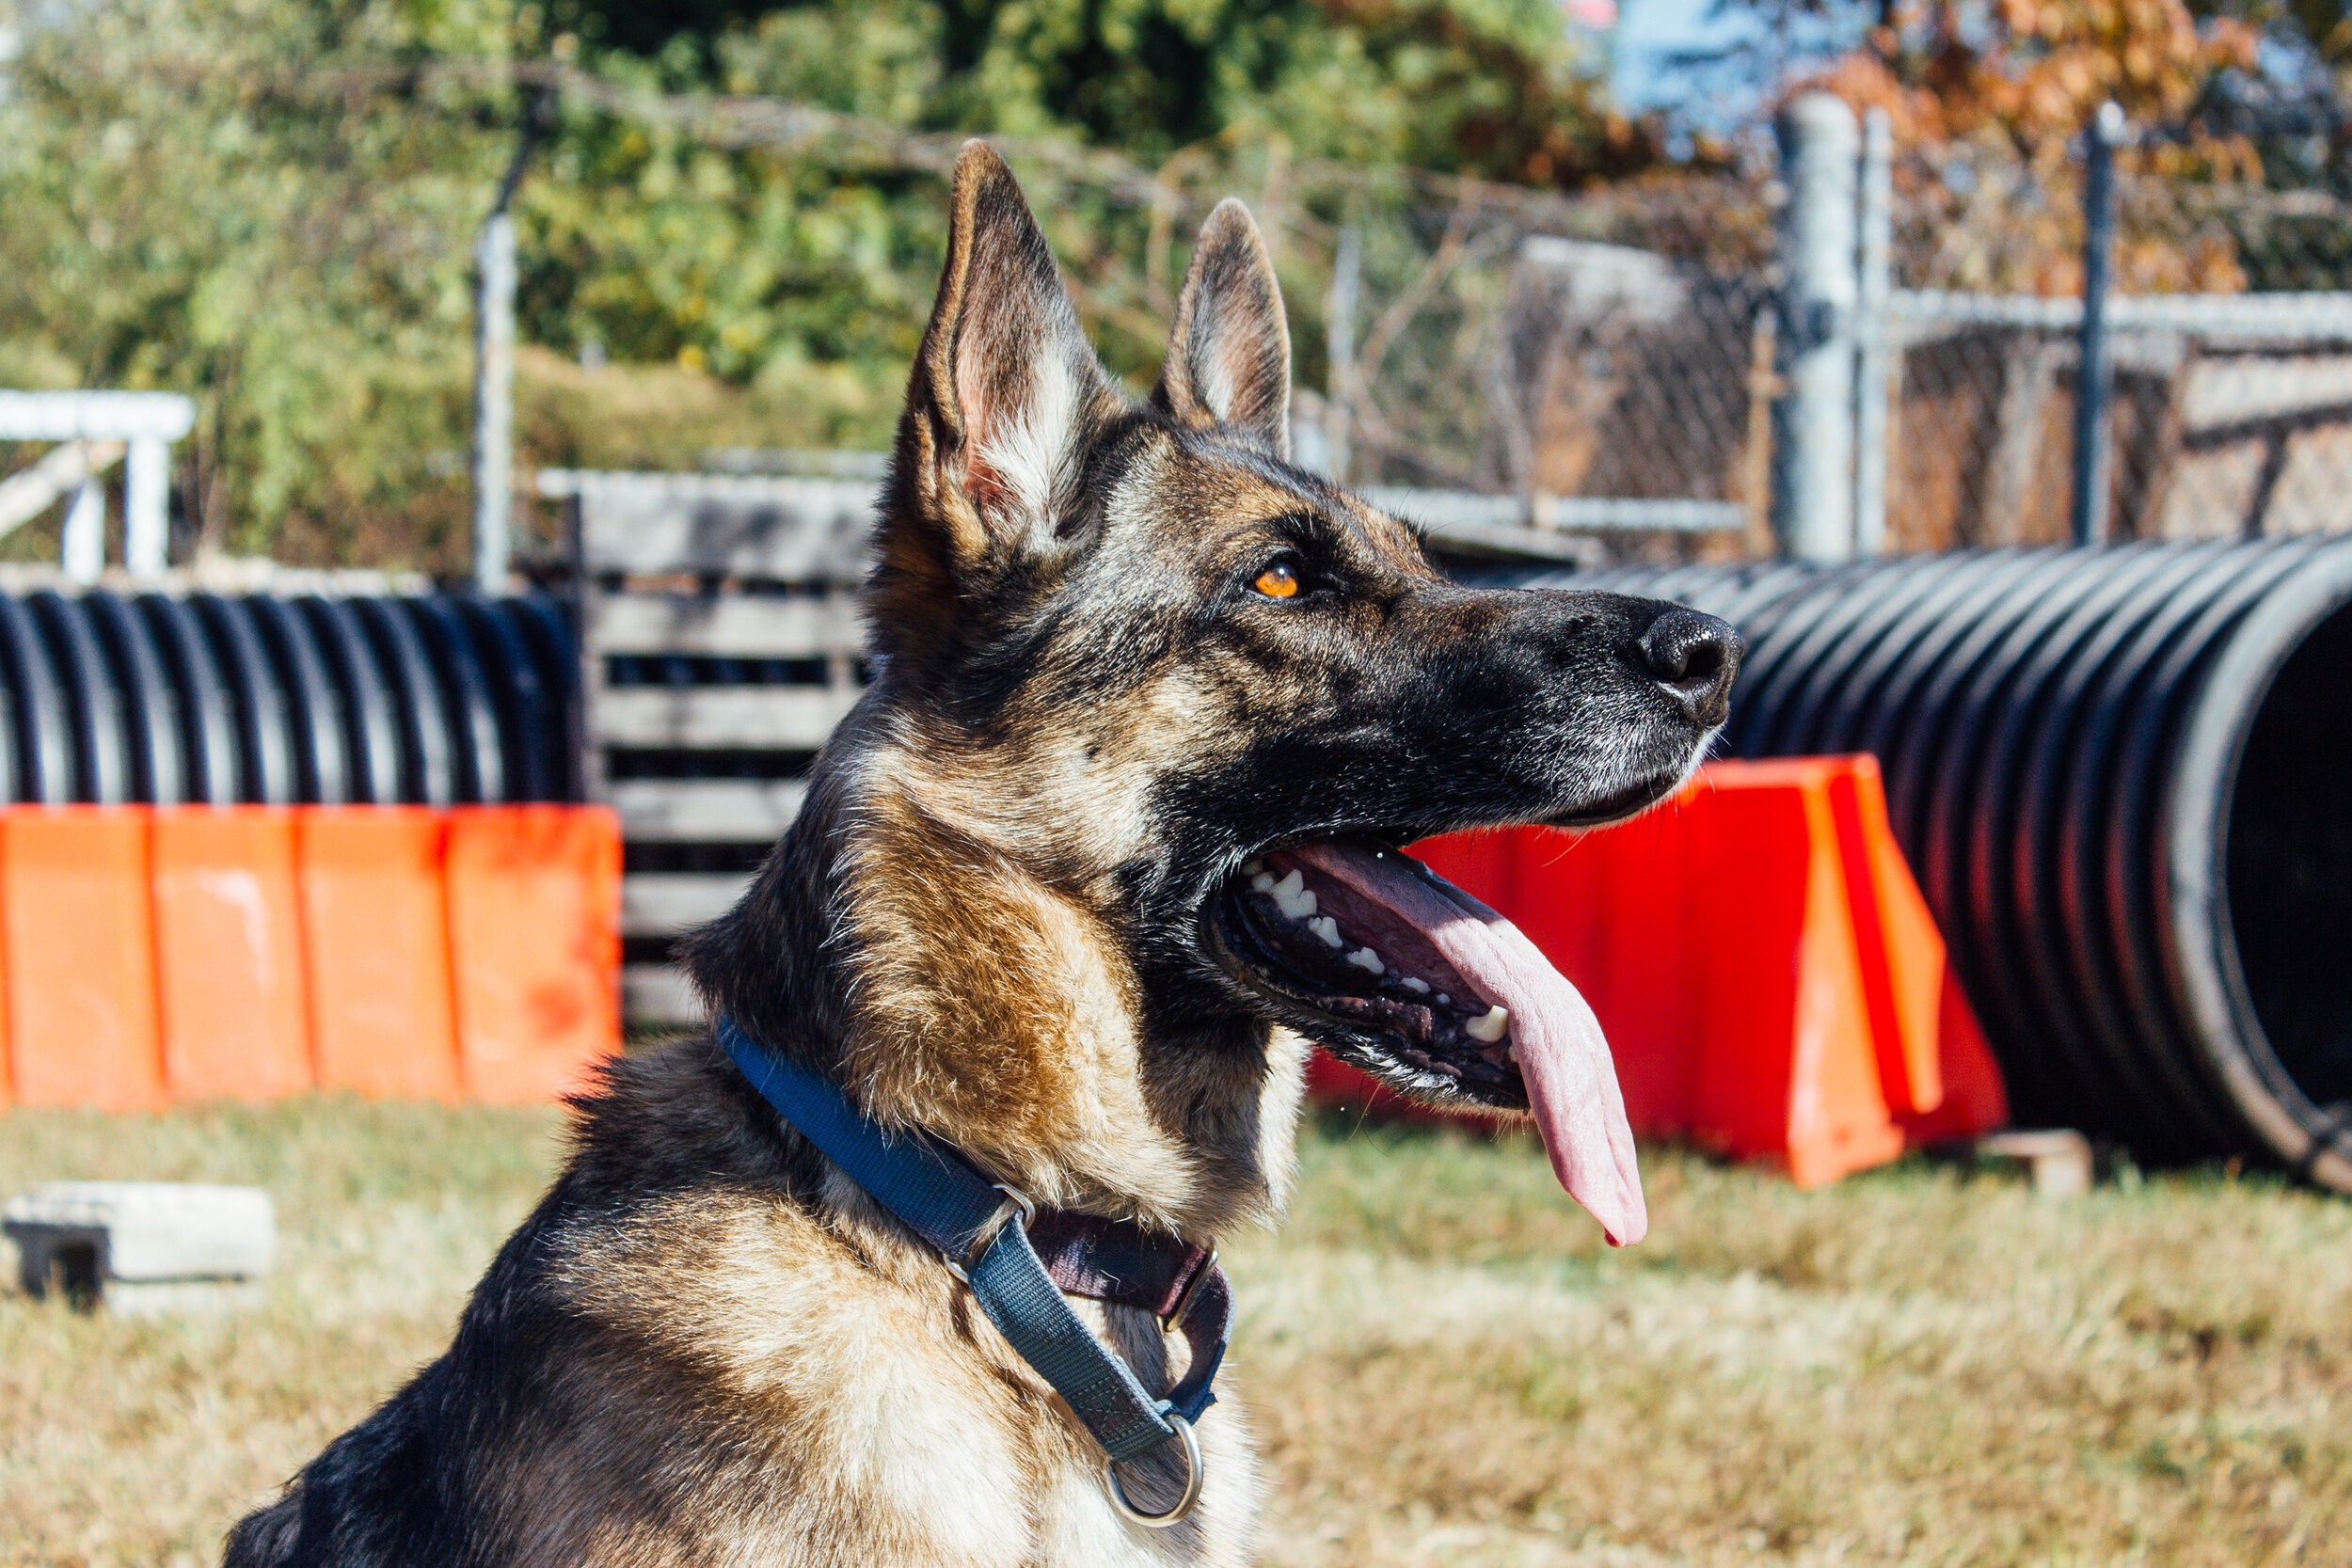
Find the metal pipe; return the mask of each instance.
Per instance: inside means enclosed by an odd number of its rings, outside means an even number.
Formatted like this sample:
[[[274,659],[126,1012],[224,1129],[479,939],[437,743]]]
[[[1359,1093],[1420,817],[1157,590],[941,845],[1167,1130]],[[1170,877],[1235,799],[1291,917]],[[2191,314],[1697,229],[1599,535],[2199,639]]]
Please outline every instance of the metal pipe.
[[[508,585],[513,494],[512,476],[515,302],[517,284],[515,229],[509,210],[535,146],[551,119],[553,94],[540,90],[528,98],[516,150],[476,243],[476,366],[470,476],[475,587],[484,594],[504,593]]]
[[[169,445],[160,437],[146,435],[129,440],[124,470],[125,514],[124,565],[133,577],[156,577],[167,571],[168,547]]]
[[[2352,341],[2352,292],[2315,292],[2232,294],[2191,294],[2107,297],[2103,317],[2108,332],[2196,334],[2245,342],[2300,344]],[[1939,332],[1985,325],[2054,332],[2079,332],[2085,314],[2081,298],[1898,289],[1891,296],[1887,307],[1904,340],[1913,342]]]
[[[97,477],[85,478],[77,486],[63,523],[61,537],[61,567],[68,580],[82,584],[96,583],[103,573],[107,507],[103,484]]]
[[[42,508],[56,493],[81,480],[81,487],[68,515],[63,564],[71,580],[92,582],[104,567],[104,497],[92,476],[128,445],[124,487],[124,563],[135,577],[161,574],[167,565],[170,444],[188,434],[196,419],[193,400],[176,393],[96,391],[0,392],[0,439],[56,441],[69,444],[38,467],[56,481],[44,496],[42,480],[9,488],[0,503],[0,532],[5,532]],[[102,449],[108,454],[101,461],[83,461]],[[65,478],[78,465],[82,474]]]
[[[2072,520],[2074,540],[2077,546],[2104,542],[2108,531],[2112,442],[2107,409],[2113,376],[2106,317],[2112,276],[2116,224],[2114,151],[2124,136],[2124,119],[2120,106],[2111,101],[2100,105],[2086,133],[2084,282],[2078,360]]]
[[[516,268],[515,233],[512,217],[501,210],[493,214],[483,228],[476,245],[477,293],[476,365],[471,473],[474,580],[481,593],[503,591],[509,573],[511,515]]]
[[[0,481],[0,537],[8,534],[50,508],[60,497],[120,460],[126,447],[122,441],[74,439],[56,446],[35,464]]]
[[[1873,106],[1865,114],[1860,188],[1860,241],[1855,335],[1857,347],[1854,483],[1854,530],[1856,553],[1867,557],[1883,552],[1885,543],[1893,362],[1888,308],[1892,293],[1892,120],[1885,108]]]
[[[1342,483],[1349,479],[1352,441],[1352,411],[1355,388],[1355,319],[1360,289],[1361,230],[1350,223],[1339,230],[1327,308],[1325,429],[1329,476]]]
[[[1773,404],[1772,518],[1784,552],[1801,560],[1828,561],[1848,558],[1854,550],[1854,376],[1852,328],[1856,292],[1856,185],[1860,134],[1853,113],[1839,98],[1817,91],[1801,96],[1783,110],[1776,126],[1788,196],[1779,226],[1781,331],[1776,336],[1776,368],[1785,390]]]

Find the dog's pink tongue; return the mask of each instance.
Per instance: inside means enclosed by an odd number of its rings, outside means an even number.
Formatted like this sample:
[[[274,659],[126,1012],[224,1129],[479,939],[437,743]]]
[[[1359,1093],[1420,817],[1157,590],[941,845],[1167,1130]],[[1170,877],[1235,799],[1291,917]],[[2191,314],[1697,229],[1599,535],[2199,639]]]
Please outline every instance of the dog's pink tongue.
[[[1507,1008],[1511,1040],[1552,1166],[1565,1189],[1601,1223],[1613,1246],[1638,1243],[1646,1233],[1646,1215],[1632,1137],[1609,1048],[1596,1018],[1579,992],[1510,921],[1398,852],[1334,841],[1292,852],[1298,861],[1345,884],[1420,931],[1487,1003]]]

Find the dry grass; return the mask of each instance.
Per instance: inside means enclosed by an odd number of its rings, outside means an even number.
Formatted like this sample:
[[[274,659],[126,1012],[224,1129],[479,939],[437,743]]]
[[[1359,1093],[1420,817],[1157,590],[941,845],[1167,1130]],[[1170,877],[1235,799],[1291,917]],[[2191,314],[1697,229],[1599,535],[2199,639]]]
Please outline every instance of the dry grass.
[[[1287,1231],[1228,1248],[1245,1307],[1232,1385],[1254,1405],[1279,1489],[1269,1560],[1286,1564],[1790,1562],[2250,1564],[2352,1560],[2352,1208],[2263,1180],[2201,1175],[2125,1181],[2069,1206],[2043,1205],[2014,1181],[1905,1165],[1815,1194],[1669,1150],[1647,1157],[1655,1229],[1641,1248],[1610,1255],[1524,1147],[1323,1127],[1307,1142],[1308,1183]],[[537,1192],[554,1153],[551,1116],[325,1103],[137,1119],[21,1113],[0,1118],[0,1191],[62,1174],[260,1181],[278,1196],[285,1259],[266,1311],[168,1324],[106,1321],[0,1295],[0,1563],[209,1562],[224,1525],[441,1345],[476,1270]]]
[[[263,1312],[167,1323],[89,1318],[12,1294],[0,1295],[0,1563],[187,1565],[216,1561],[224,1528],[445,1343],[465,1296],[492,1252],[543,1187],[555,1157],[553,1115],[307,1101],[268,1109],[127,1117],[18,1111],[0,1118],[0,1193],[63,1177],[248,1181],[270,1189],[278,1206],[281,1259]]]

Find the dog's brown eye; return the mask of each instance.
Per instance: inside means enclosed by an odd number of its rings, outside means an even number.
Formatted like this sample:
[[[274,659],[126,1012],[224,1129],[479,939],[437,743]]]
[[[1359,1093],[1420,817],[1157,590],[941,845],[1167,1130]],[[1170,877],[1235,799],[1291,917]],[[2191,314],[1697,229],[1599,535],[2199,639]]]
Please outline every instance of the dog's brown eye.
[[[1285,563],[1277,563],[1266,568],[1256,579],[1253,585],[1258,592],[1270,597],[1284,598],[1296,594],[1299,590],[1299,580],[1294,568]]]

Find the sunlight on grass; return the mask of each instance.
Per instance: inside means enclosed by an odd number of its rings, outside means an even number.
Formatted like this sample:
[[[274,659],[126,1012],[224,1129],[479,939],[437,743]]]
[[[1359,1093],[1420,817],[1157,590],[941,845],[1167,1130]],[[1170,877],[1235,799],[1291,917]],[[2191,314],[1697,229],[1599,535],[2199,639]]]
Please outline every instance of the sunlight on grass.
[[[1673,1149],[1645,1152],[1654,1229],[1642,1246],[1614,1253],[1558,1190],[1531,1143],[1321,1123],[1303,1139],[1304,1185],[1286,1228],[1227,1244],[1243,1307],[1228,1388],[1253,1412],[1274,1483],[1267,1560],[1292,1565],[1796,1562],[2335,1563],[2352,1560],[2352,1211],[2268,1178],[2150,1177],[2054,1206],[2011,1180],[1908,1164],[1813,1193]],[[316,1101],[123,1119],[22,1111],[0,1117],[0,1192],[68,1175],[259,1182],[278,1199],[283,1258],[266,1309],[240,1317],[147,1324],[0,1297],[0,1563],[209,1563],[225,1526],[442,1346],[474,1277],[551,1174],[562,1130],[554,1114]]]

